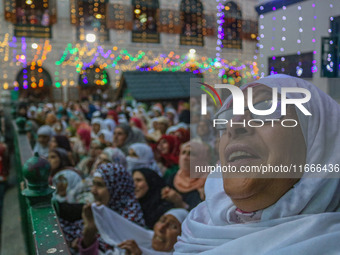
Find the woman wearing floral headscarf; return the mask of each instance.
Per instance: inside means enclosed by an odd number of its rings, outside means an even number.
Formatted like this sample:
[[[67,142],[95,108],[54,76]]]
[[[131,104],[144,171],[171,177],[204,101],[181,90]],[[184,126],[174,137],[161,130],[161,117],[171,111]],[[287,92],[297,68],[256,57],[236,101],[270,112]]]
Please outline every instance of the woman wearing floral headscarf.
[[[120,165],[109,163],[108,164],[104,164],[99,167],[94,174],[93,185],[91,191],[95,198],[97,205],[104,205],[116,212],[125,218],[141,226],[145,226],[141,207],[136,198],[134,192],[134,184],[131,175]],[[97,232],[94,220],[84,222],[83,236],[80,240],[80,250],[85,249],[93,244],[97,238]],[[100,250],[104,252],[110,249],[114,249],[100,240]],[[87,205],[89,208],[91,205]]]

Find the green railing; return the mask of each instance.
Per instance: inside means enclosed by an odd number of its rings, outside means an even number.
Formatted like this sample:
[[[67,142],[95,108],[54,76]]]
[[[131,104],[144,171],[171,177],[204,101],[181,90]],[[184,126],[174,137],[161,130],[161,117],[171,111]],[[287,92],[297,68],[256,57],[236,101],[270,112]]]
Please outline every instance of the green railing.
[[[24,118],[17,118],[16,121],[12,121],[14,134],[15,163],[16,165],[19,193],[19,199],[21,214],[22,230],[24,234],[27,253],[31,255],[39,254],[43,255],[50,254],[70,254],[69,250],[64,238],[57,219],[56,213],[51,203],[53,189],[48,186],[48,178],[50,170],[50,166],[47,160],[39,157],[33,154],[31,146],[27,136],[25,127],[26,125]]]

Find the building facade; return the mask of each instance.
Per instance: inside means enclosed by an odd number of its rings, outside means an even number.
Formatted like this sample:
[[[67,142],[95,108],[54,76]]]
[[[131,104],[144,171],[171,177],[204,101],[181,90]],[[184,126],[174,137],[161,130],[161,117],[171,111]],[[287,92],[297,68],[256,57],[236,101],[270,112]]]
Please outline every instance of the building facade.
[[[259,67],[261,75],[267,75],[273,73],[284,73],[303,78],[310,81],[337,100],[340,100],[340,91],[339,87],[340,81],[339,50],[340,36],[340,1],[334,0],[283,0],[281,1],[260,1],[260,3],[256,8],[259,15]]]
[[[213,1],[209,0],[91,0],[87,1],[79,0],[1,0],[0,5],[1,18],[0,23],[0,56],[1,60],[0,81],[2,91],[18,91],[19,96],[58,101],[76,100],[90,94],[108,91],[109,97],[119,87],[122,73],[126,71],[163,71],[167,72],[184,71],[202,74],[206,83],[212,84],[221,83],[242,84],[257,77],[258,71],[256,62],[257,14],[255,10],[256,0]]]

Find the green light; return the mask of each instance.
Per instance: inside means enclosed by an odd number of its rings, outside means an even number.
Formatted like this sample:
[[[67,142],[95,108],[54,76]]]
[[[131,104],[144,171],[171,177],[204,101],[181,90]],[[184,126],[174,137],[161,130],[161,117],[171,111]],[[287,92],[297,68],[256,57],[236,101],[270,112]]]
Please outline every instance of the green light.
[[[61,85],[60,84],[60,83],[61,82],[56,82],[55,85],[58,89]]]

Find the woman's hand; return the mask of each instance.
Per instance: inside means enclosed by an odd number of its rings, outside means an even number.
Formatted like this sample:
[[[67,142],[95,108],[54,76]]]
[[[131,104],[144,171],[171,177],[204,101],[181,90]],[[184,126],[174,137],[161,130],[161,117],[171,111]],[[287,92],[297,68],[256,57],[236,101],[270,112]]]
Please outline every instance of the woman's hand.
[[[164,187],[161,192],[162,199],[164,199],[168,201],[173,203],[176,208],[183,208],[187,209],[188,207],[188,206],[183,200],[181,195],[175,190],[169,187]]]
[[[119,248],[127,250],[126,251],[125,255],[141,255],[142,253],[142,252],[135,241],[133,240],[127,240],[119,244],[118,245]]]
[[[93,244],[96,240],[97,233],[97,229],[95,224],[92,211],[91,204],[88,204],[84,206],[82,210],[82,218],[84,222],[83,237],[82,244],[83,248],[87,248]]]

